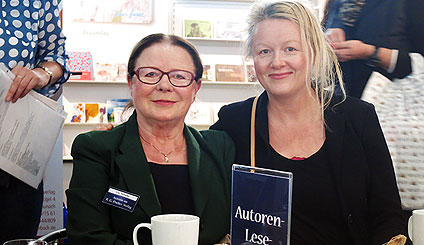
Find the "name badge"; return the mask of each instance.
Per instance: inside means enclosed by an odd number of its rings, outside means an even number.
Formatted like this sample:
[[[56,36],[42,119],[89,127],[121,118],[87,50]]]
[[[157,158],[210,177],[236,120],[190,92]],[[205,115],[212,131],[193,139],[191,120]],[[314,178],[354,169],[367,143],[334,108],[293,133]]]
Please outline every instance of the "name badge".
[[[138,201],[140,197],[139,195],[134,194],[127,192],[111,187],[109,187],[109,189],[105,195],[103,201],[102,199],[102,203],[103,203],[125,210],[131,212],[133,212]]]

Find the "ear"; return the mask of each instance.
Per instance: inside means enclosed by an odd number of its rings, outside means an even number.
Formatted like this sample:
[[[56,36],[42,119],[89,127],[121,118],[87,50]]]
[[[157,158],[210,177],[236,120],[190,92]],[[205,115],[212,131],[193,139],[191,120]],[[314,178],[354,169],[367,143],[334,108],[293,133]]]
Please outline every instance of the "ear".
[[[197,93],[199,90],[201,86],[202,80],[201,82],[201,78],[200,78],[196,81],[195,82],[195,88],[193,92],[192,104],[194,102],[196,97]]]
[[[131,97],[133,97],[133,93],[132,84],[133,86],[132,77],[129,75],[127,75],[127,82],[130,92]]]
[[[200,77],[196,83],[197,84],[196,89],[196,93],[197,93],[201,86],[202,82],[201,78]]]

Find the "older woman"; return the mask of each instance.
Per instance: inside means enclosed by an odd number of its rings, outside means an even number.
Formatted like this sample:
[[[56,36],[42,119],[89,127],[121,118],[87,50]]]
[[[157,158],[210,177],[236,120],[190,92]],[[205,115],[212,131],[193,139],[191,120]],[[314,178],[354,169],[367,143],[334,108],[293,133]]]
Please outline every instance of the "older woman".
[[[198,53],[192,45],[177,36],[158,34],[153,34],[142,39],[134,48],[128,62],[128,82],[135,107],[135,112],[127,122],[109,131],[95,131],[80,135],[74,141],[72,151],[74,162],[73,174],[67,194],[68,206],[68,220],[67,227],[69,238],[73,244],[127,244],[131,240],[133,228],[139,223],[150,222],[150,218],[155,215],[169,213],[185,213],[200,216],[200,226],[199,244],[209,244],[216,243],[229,232],[231,166],[234,160],[234,148],[231,138],[224,132],[203,131],[199,132],[184,124],[184,119],[201,85],[202,64]],[[121,209],[104,203],[105,194],[112,190],[124,191],[139,198],[133,209]],[[139,231],[139,241],[143,244],[151,244],[150,230]]]
[[[256,141],[256,166],[292,172],[294,177],[292,203],[291,244],[382,244],[394,236],[404,232],[400,200],[390,156],[373,106],[365,102],[345,96],[340,69],[336,56],[325,38],[318,21],[309,9],[296,2],[281,1],[273,3],[258,3],[252,7],[248,22],[249,28],[247,43],[248,56],[252,57],[258,80],[265,90],[258,98],[254,130]],[[250,120],[254,98],[236,103],[223,107],[219,113],[219,121],[210,128],[227,131],[236,143],[236,163],[250,165]],[[340,81],[340,96],[335,95],[336,80]]]

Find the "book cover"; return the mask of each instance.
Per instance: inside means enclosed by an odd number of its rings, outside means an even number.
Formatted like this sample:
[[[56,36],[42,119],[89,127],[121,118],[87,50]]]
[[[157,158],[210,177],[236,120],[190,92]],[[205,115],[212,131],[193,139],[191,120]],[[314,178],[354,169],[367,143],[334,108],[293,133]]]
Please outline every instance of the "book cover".
[[[106,63],[96,63],[95,66],[95,80],[98,81],[113,81],[114,75],[114,68],[112,64]]]
[[[119,64],[115,64],[116,70],[116,74],[115,81],[127,81],[127,65],[123,63]]]
[[[210,65],[203,65],[203,68],[202,81],[212,81],[212,70]]]
[[[210,21],[194,20],[184,20],[184,37],[201,38],[212,38],[212,24]]]
[[[209,103],[203,102],[194,102],[191,106],[185,118],[185,123],[187,124],[202,125],[207,124],[208,126],[211,122],[211,108]]]
[[[106,102],[107,121],[111,123],[120,123],[127,120],[129,116],[127,114],[129,113],[125,113],[126,116],[124,118],[124,114],[123,114],[125,106],[130,102],[130,99],[108,99]]]
[[[217,64],[216,63],[215,68],[216,81],[235,82],[243,82],[245,81],[243,69],[241,65],[218,64]]]
[[[91,80],[93,75],[92,73],[93,67],[92,60],[92,56],[90,52],[68,52],[69,61],[68,61],[70,68],[71,74],[70,79],[79,80]]]
[[[214,37],[218,39],[237,40],[241,40],[243,31],[245,27],[246,26],[242,23],[234,21],[216,21],[214,24],[214,32],[215,36]]]
[[[68,12],[68,6],[71,6],[70,12],[72,15],[72,22],[112,23],[117,24],[135,23],[138,24],[145,23],[143,24],[151,23],[153,16],[153,0],[104,0],[100,1],[86,0],[80,0],[78,1],[68,1],[74,5],[65,5]]]
[[[63,106],[64,111],[67,113],[67,118],[66,116],[65,122],[80,123],[82,123],[86,121],[85,116],[85,103],[79,102],[81,103],[74,103],[70,102],[68,103],[64,103]]]
[[[248,64],[244,67],[246,67],[246,71],[247,79],[248,82],[256,82],[258,81],[255,70],[254,65]]]
[[[89,123],[105,123],[107,122],[106,117],[106,104],[104,103],[85,103],[85,112],[86,122]]]
[[[100,81],[126,81],[126,71],[127,69],[126,64],[118,64],[100,63],[96,63],[95,66],[95,80]]]

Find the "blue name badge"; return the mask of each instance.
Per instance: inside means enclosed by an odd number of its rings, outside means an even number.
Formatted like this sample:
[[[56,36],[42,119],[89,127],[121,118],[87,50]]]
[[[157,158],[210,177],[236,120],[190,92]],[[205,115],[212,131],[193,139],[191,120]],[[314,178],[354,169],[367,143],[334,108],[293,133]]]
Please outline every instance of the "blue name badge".
[[[117,189],[112,187],[109,187],[109,189],[105,195],[105,196],[102,202],[109,205],[125,210],[131,212],[133,212],[138,201],[140,197],[139,195],[134,194],[120,190]]]

